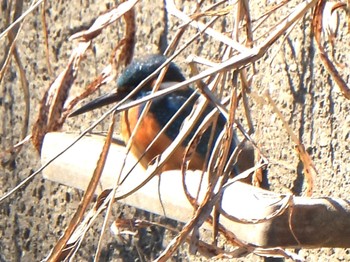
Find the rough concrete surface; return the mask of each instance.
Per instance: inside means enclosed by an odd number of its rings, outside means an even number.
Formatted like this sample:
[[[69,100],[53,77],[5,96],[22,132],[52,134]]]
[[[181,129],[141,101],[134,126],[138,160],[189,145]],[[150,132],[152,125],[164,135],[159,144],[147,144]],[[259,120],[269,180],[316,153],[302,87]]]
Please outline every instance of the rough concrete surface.
[[[311,156],[319,173],[315,180],[314,196],[338,197],[348,199],[350,191],[350,115],[350,102],[342,94],[320,62],[311,30],[311,14],[309,11],[283,42],[279,40],[256,65],[256,73],[252,87],[254,93],[261,94],[268,90],[287,121],[297,136],[304,144]],[[30,182],[0,204],[0,261],[39,261],[45,257],[61,235],[72,217],[82,196],[82,192],[43,179],[38,175]],[[37,116],[40,102],[45,91],[67,63],[72,49],[77,42],[67,40],[72,34],[88,27],[100,13],[117,4],[112,1],[47,1],[45,8],[52,75],[47,68],[41,12],[42,6],[27,16],[17,39],[16,49],[28,80],[30,101],[29,132]],[[262,105],[249,98],[255,132],[253,136],[270,162],[268,176],[271,190],[301,195],[304,189],[301,164],[294,150],[294,145],[277,115],[273,113],[270,106]],[[0,116],[1,152],[21,140],[24,121],[24,98],[18,66],[13,56],[0,84]],[[156,257],[175,235],[164,229],[155,226],[141,231],[138,237],[127,236],[123,241],[107,232],[103,246],[101,261],[146,261]],[[107,64],[111,52],[123,35],[124,26],[122,18],[111,25],[97,37],[82,64],[71,94],[77,94],[92,81]],[[136,56],[157,51],[164,26],[164,5],[162,1],[146,1],[136,4],[137,41],[135,51]],[[40,166],[39,155],[31,144],[27,143],[15,158],[5,153],[0,174],[0,195],[6,193]],[[184,59],[191,54],[214,60],[223,49],[223,45],[204,35],[185,50],[176,61],[185,71],[189,71]],[[307,261],[350,261],[350,249],[335,249],[323,248],[314,250],[300,250],[296,252]],[[346,29],[346,20],[341,12],[335,58],[346,66],[341,72],[344,79],[348,83],[349,39]],[[102,216],[88,233],[76,257],[76,261],[92,261],[103,221]],[[117,205],[113,211],[116,217],[145,219],[181,228],[177,223],[127,206]],[[68,120],[62,129],[77,132],[87,127],[100,112],[86,114],[77,120]],[[188,255],[188,246],[184,245],[173,257],[172,261],[206,261],[205,257]],[[254,1],[250,6],[252,16],[257,17],[272,6],[271,2]],[[10,7],[10,2],[2,1],[0,15],[0,34],[9,25],[6,16]],[[171,40],[181,22],[173,17],[169,17],[167,40]],[[187,14],[193,12],[196,1],[175,1]],[[0,41],[0,60],[2,65],[7,53],[8,39],[5,35]],[[296,4],[294,0],[276,16],[269,19],[274,24]],[[252,254],[238,261],[259,261],[263,259]],[[217,28],[224,31],[229,21],[222,21]],[[192,29],[182,37],[187,40],[196,30]],[[29,9],[30,1],[24,1],[23,11]],[[114,87],[110,84],[100,92],[106,92]],[[106,130],[108,122],[97,128]],[[242,113],[239,117],[246,124]]]

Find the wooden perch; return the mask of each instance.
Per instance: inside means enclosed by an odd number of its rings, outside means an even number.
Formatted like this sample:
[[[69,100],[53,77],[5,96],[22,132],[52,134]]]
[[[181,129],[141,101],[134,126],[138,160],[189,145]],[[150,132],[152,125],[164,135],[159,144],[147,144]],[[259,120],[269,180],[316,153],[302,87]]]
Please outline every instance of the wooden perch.
[[[350,204],[348,200],[329,198],[307,198],[281,195],[254,187],[240,182],[235,182],[224,191],[222,203],[222,209],[231,216],[246,221],[259,221],[259,223],[250,223],[236,222],[221,216],[220,223],[230,230],[241,240],[260,247],[301,247],[308,248],[331,247],[350,247]],[[194,212],[183,191],[181,172],[177,171],[169,171],[163,173],[160,180],[157,176],[135,193],[120,202],[183,222],[188,222]],[[88,183],[103,145],[103,137],[95,136],[86,136],[51,164],[44,171],[44,178],[84,190]],[[97,193],[114,186],[122,165],[125,154],[125,147],[113,143],[110,150],[106,164]],[[77,135],[61,133],[48,133],[45,138],[42,150],[42,162],[45,163],[73,141]],[[146,178],[146,171],[138,165],[116,192],[119,196],[136,187]],[[190,193],[195,197],[200,180],[200,171],[193,171],[186,174],[186,184]],[[136,161],[133,157],[128,157],[125,169],[127,172]],[[201,186],[200,201],[205,193],[206,183]],[[271,217],[273,213],[280,211],[280,215]],[[207,181],[206,177],[202,180]]]

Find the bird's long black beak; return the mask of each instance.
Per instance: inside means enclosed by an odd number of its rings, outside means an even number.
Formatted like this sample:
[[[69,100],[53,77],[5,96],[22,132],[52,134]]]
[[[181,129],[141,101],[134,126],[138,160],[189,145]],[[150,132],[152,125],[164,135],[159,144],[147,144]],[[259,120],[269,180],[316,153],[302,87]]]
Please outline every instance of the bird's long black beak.
[[[116,92],[107,94],[101,96],[81,107],[69,114],[69,117],[73,117],[101,107],[109,104],[118,102],[125,98],[126,94],[122,92]]]

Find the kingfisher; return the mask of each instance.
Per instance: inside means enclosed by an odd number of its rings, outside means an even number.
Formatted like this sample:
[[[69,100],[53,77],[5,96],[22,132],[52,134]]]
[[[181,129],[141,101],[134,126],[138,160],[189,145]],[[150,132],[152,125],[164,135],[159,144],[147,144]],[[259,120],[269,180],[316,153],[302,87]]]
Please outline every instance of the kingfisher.
[[[141,165],[145,168],[158,156],[164,152],[178,135],[183,124],[192,111],[199,96],[193,88],[186,86],[167,95],[153,99],[147,113],[143,118],[139,126],[134,135],[130,151],[136,158],[140,160]],[[153,54],[133,60],[126,68],[117,81],[117,87],[114,92],[102,96],[92,101],[72,112],[70,116],[75,116],[109,104],[118,102],[125,98],[144,80],[166,62],[166,56],[158,54]],[[226,123],[224,116],[219,114],[215,127],[209,128],[202,136],[193,154],[189,165],[189,169],[194,170],[202,170],[206,163],[206,155],[208,151],[213,149],[214,145]],[[199,122],[194,126],[193,130],[184,140],[182,146],[178,147],[171,157],[164,166],[163,171],[168,170],[181,169],[186,149],[201,121],[215,106],[209,105],[204,112]],[[145,103],[138,106],[133,107],[122,112],[121,121],[121,133],[125,144],[129,140],[145,106]],[[175,63],[170,62],[167,70],[160,85],[160,89],[165,88],[185,80],[183,73]],[[238,164],[231,168],[236,173],[241,172],[253,166],[254,159],[251,150],[249,150],[238,159]],[[159,72],[151,79],[138,91],[133,94],[129,99],[136,100],[151,94],[153,86],[159,75]],[[171,124],[167,127],[163,133],[145,153],[146,149],[152,142],[161,130],[180,109],[186,102],[191,95],[192,99],[182,109]],[[238,143],[238,142],[236,133],[230,147],[231,154]],[[210,146],[212,128],[213,130],[212,142]]]

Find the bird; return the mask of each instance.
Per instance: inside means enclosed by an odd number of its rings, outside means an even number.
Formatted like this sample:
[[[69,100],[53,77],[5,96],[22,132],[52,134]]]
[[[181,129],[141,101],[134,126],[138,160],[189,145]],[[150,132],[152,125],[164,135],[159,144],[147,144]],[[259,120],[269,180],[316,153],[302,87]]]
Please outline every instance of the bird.
[[[187,86],[162,97],[157,98],[153,100],[146,115],[143,118],[133,139],[130,151],[136,158],[140,160],[141,165],[145,168],[158,156],[164,152],[178,135],[183,124],[192,111],[199,96],[192,87]],[[103,95],[79,108],[71,113],[70,117],[76,116],[103,106],[120,101],[128,95],[147,77],[156,71],[167,60],[166,56],[159,54],[151,54],[133,60],[125,69],[117,81],[117,86],[114,92]],[[218,117],[215,128],[209,128],[202,136],[191,159],[188,169],[193,170],[203,169],[207,163],[206,152],[213,150],[214,145],[226,123],[225,117],[221,113]],[[177,148],[171,157],[165,164],[162,170],[168,170],[181,169],[183,162],[185,151],[196,129],[204,118],[214,107],[213,105],[208,105],[199,121],[195,126],[192,131],[184,140],[181,146]],[[125,143],[129,140],[139,118],[146,104],[133,107],[122,112],[121,121],[121,134]],[[160,88],[168,87],[171,84],[182,82],[185,78],[179,67],[171,61],[163,78]],[[151,79],[138,91],[129,98],[131,100],[136,100],[151,94],[154,83],[159,75],[159,72]],[[183,107],[174,120],[160,137],[149,149],[145,154],[146,149],[162,129],[186,102],[191,95],[195,98],[190,100],[187,105]],[[232,167],[234,173],[242,172],[253,165],[252,154],[248,149],[249,161],[243,160],[245,163],[240,167],[236,165]],[[236,133],[230,147],[231,154],[239,142]],[[214,129],[213,142],[210,146],[211,129]],[[245,155],[239,158],[247,158]]]

